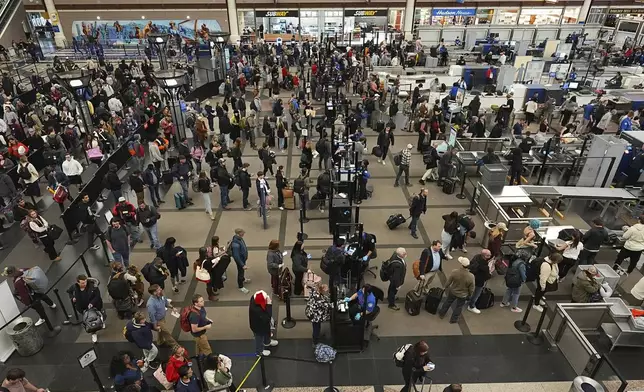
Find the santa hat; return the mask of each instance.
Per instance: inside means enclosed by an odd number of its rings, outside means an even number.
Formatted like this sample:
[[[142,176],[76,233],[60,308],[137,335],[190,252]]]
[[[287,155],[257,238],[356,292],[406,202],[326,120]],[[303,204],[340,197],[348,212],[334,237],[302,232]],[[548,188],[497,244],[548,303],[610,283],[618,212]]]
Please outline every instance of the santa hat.
[[[268,296],[266,292],[261,290],[255,293],[253,298],[255,303],[260,306],[263,310],[266,310],[266,308],[268,300]]]

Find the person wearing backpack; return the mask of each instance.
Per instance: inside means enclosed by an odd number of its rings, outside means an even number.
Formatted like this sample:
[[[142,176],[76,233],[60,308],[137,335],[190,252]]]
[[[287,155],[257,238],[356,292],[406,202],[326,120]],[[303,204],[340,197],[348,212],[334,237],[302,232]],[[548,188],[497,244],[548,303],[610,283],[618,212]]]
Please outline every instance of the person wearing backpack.
[[[158,338],[157,342],[159,346],[166,345],[169,347],[174,347],[178,344],[168,329],[166,319],[167,309],[174,310],[170,300],[164,296],[163,288],[157,284],[152,284],[148,289],[150,296],[147,301],[146,305],[149,321],[158,333]]]
[[[82,274],[77,276],[76,281],[67,291],[76,310],[81,315],[89,309],[93,308],[99,311],[103,317],[103,321],[105,318],[105,314],[103,311],[103,303],[100,292],[97,286],[95,279],[91,279]],[[92,337],[92,343],[97,343],[97,334],[93,332]],[[103,323],[103,328],[106,328],[105,323]]]
[[[24,182],[26,188],[25,193],[26,195],[39,197],[41,194],[40,188],[38,182],[39,176],[38,172],[33,165],[28,161],[27,156],[23,155],[19,157],[19,162],[17,172],[19,176],[21,181]]]
[[[416,239],[418,239],[417,230],[417,224],[420,218],[421,214],[426,213],[426,206],[427,202],[428,190],[423,188],[422,188],[419,193],[412,197],[411,204],[409,210],[411,218],[411,221],[409,225],[409,228],[411,232],[411,236]]]
[[[518,307],[519,295],[520,297],[521,286],[526,282],[527,276],[526,261],[518,257],[511,257],[510,264],[505,276],[506,291],[501,302],[500,307],[510,307],[511,312],[520,313],[523,311]]]
[[[326,137],[322,137],[316,142],[315,147],[316,153],[317,151],[319,155],[318,166],[318,170],[322,170],[323,164],[326,171],[328,169],[329,161],[331,155],[330,144]]]
[[[424,341],[419,341],[407,350],[403,356],[402,365],[402,373],[404,381],[404,385],[400,392],[409,392],[414,384],[413,390],[417,390],[415,384],[421,381],[425,375],[425,373],[434,369],[429,366],[431,362],[428,352],[429,348],[427,343]]]
[[[194,339],[196,348],[195,353],[197,355],[208,355],[212,353],[212,350],[207,337],[206,332],[213,326],[213,321],[207,317],[204,298],[201,294],[196,294],[192,297],[191,306],[183,309],[182,308],[180,320],[182,329],[187,332],[190,332]],[[184,328],[187,327],[188,331]]]
[[[378,159],[378,163],[383,163],[381,164],[386,165],[386,157],[390,146],[394,146],[394,137],[393,133],[390,128],[385,128],[378,136],[377,140],[377,144],[381,150],[381,155]]]
[[[309,203],[309,189],[306,169],[302,169],[300,174],[297,179],[294,180],[293,185],[293,191],[299,195],[300,203],[300,208],[303,212],[302,219],[305,224],[308,220],[306,217],[306,213]]]
[[[454,324],[458,322],[463,308],[467,301],[467,299],[473,295],[475,286],[475,280],[474,275],[469,271],[470,261],[467,257],[458,257],[459,266],[451,272],[445,284],[445,290],[447,294],[446,298],[443,303],[438,312],[439,318],[443,319],[454,302],[455,304],[449,323]]]
[[[448,260],[452,260],[453,258],[450,254],[451,243],[453,235],[455,234],[458,229],[458,212],[454,211],[447,215],[443,215],[442,218],[444,221],[443,229],[441,234],[442,248]]]
[[[159,350],[154,344],[152,330],[154,329],[154,325],[146,321],[145,316],[143,312],[136,312],[131,320],[126,325],[124,329],[124,337],[130,342],[134,343],[137,347],[143,351],[143,356],[144,364],[140,372],[145,373],[150,368],[156,369],[151,363],[156,359]]]
[[[386,269],[385,273],[387,276],[389,281],[389,285],[387,293],[388,308],[395,311],[401,310],[395,303],[396,295],[398,291],[404,283],[406,272],[406,263],[405,258],[407,255],[405,248],[397,248],[396,250],[389,260],[387,265],[382,267]]]
[[[475,314],[480,314],[480,310],[476,307],[476,303],[480,296],[487,281],[492,277],[488,263],[492,256],[491,252],[487,249],[482,249],[480,253],[474,256],[470,262],[469,269],[474,276],[475,280],[475,286],[473,294],[470,297],[468,308],[467,310]]]
[[[105,241],[109,250],[114,258],[115,261],[122,263],[125,267],[129,267],[130,243],[130,233],[126,226],[121,224],[121,220],[117,218],[112,218],[111,225],[108,229]]]
[[[163,264],[163,259],[159,257],[155,257],[151,262],[145,264],[141,269],[141,273],[150,285],[159,285],[163,289],[165,289],[165,281],[171,274]]]
[[[426,149],[424,149],[423,154],[423,162],[426,166],[426,170],[425,172],[419,181],[420,185],[425,185],[425,182],[429,180],[431,182],[432,174],[436,169],[438,165],[440,158],[436,149],[432,146],[428,145]]]
[[[563,257],[560,253],[552,252],[551,254],[543,259],[537,259],[532,262],[537,267],[539,272],[537,280],[537,288],[534,299],[533,309],[541,313],[545,304],[543,297],[545,293],[555,291],[558,289],[558,285],[559,273],[558,264],[562,261]]]
[[[31,306],[38,313],[39,318],[34,325],[39,326],[45,323],[46,314],[41,302],[33,296],[33,291],[24,276],[24,272],[27,269],[18,269],[12,265],[4,268],[2,276],[12,277],[14,289],[14,296],[22,302],[26,306]],[[54,306],[49,306],[55,309],[55,303]]]

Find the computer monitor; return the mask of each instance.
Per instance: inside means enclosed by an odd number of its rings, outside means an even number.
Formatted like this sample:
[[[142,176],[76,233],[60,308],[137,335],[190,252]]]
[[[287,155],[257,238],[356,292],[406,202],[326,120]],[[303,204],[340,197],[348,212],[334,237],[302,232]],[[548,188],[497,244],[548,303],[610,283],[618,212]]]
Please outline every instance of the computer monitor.
[[[578,89],[579,85],[579,83],[577,82],[569,82],[568,85],[569,85],[568,88],[574,90]]]

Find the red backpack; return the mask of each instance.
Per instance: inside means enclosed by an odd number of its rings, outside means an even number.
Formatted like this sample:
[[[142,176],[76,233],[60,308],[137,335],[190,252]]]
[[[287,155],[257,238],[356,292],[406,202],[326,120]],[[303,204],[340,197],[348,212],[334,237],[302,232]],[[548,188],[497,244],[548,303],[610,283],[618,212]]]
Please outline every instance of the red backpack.
[[[181,329],[185,332],[190,332],[192,331],[191,326],[189,319],[190,313],[195,313],[199,314],[195,310],[193,306],[187,306],[183,308],[182,309],[180,315],[180,325]]]
[[[59,185],[56,189],[53,196],[53,200],[57,203],[62,204],[68,197],[68,193],[67,189],[63,186]]]

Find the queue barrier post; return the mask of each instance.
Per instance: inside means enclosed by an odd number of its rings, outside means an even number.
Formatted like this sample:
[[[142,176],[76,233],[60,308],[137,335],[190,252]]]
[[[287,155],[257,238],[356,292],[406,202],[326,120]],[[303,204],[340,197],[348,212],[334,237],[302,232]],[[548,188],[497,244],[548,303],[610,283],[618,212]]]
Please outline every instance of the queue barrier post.
[[[467,173],[465,170],[463,174],[463,180],[462,178],[460,193],[456,195],[456,198],[461,199],[461,200],[466,198],[466,195],[464,194],[466,178],[467,178]]]
[[[65,325],[70,325],[71,323],[71,319],[70,321],[71,316],[67,311],[65,306],[60,296],[58,288],[54,288],[53,290],[56,297],[66,319],[63,323]]]
[[[544,308],[541,314],[539,321],[535,330],[533,334],[528,334],[526,338],[531,344],[536,345],[541,345],[543,342],[543,338],[541,334],[541,329],[544,322],[547,311],[549,309],[547,303],[542,307]]]
[[[339,392],[339,391],[334,385],[333,365],[333,361],[328,362],[329,374],[329,386],[323,390],[325,391],[323,392]]]
[[[521,332],[527,333],[531,331],[531,326],[527,323],[527,319],[531,311],[534,300],[534,299],[533,295],[530,299],[523,317],[522,320],[518,320],[514,322],[514,327]]]
[[[283,328],[288,329],[292,329],[297,324],[295,320],[292,318],[291,309],[291,297],[290,293],[287,293],[285,299],[286,313],[286,317],[282,320],[281,324]]]

